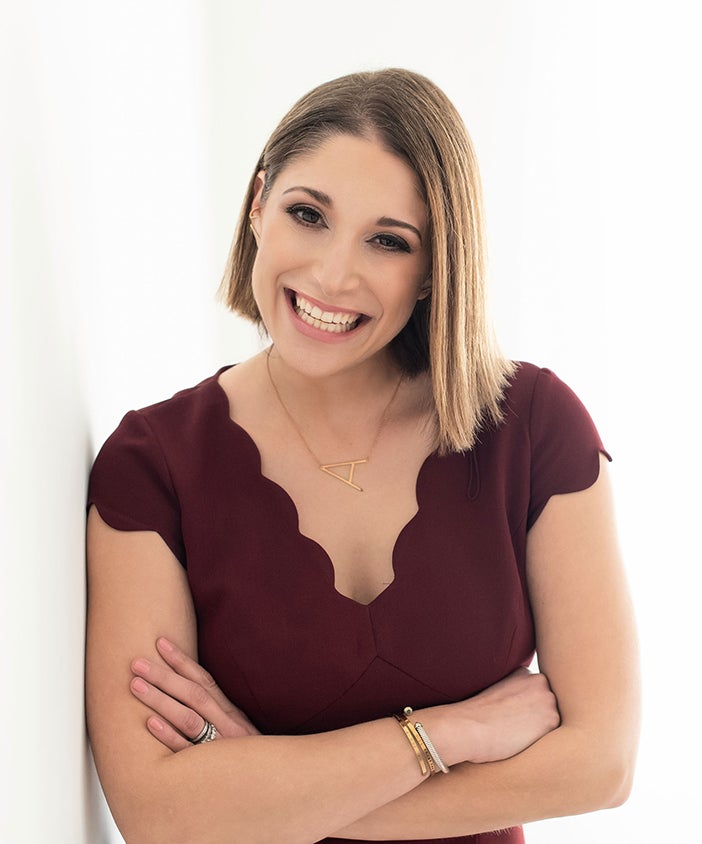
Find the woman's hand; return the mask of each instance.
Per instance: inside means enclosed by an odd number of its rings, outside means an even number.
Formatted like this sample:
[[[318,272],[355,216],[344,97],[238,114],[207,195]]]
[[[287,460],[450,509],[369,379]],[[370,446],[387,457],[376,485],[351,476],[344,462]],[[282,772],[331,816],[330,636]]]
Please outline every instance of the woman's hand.
[[[520,668],[504,679],[463,703],[464,713],[472,727],[474,746],[471,752],[469,761],[476,762],[498,761],[516,755],[560,725],[560,717],[556,699],[544,674],[530,672],[525,668]]]
[[[440,755],[448,765],[464,761],[479,763],[504,760],[519,753],[560,725],[560,717],[555,697],[544,674],[533,674],[525,668],[520,668],[502,680],[469,699],[455,704],[443,705],[416,712],[413,716],[424,723]]]
[[[210,674],[175,645],[164,637],[156,641],[157,650],[169,667],[165,667],[142,658],[135,659],[131,666],[134,677],[130,683],[131,693],[156,713],[147,719],[147,728],[151,734],[172,751],[177,752],[192,746],[191,740],[201,733],[207,720],[216,726],[218,735],[228,738],[259,734],[245,714],[231,703],[222,692]]]

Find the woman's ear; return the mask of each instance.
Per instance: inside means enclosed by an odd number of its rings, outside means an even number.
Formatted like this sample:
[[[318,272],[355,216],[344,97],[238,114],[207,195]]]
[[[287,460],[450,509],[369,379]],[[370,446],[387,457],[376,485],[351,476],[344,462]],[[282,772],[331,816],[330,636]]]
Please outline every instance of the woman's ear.
[[[432,290],[432,279],[430,275],[424,282],[420,288],[417,298],[417,302],[425,299],[431,294]]]
[[[265,186],[265,171],[261,170],[256,176],[254,184],[254,194],[249,213],[249,217],[250,227],[257,242],[260,236],[260,218],[262,207],[262,196]]]
[[[253,216],[258,217],[261,212],[262,199],[263,195],[263,190],[266,185],[266,170],[259,170],[254,181],[254,193],[249,212],[249,217]]]

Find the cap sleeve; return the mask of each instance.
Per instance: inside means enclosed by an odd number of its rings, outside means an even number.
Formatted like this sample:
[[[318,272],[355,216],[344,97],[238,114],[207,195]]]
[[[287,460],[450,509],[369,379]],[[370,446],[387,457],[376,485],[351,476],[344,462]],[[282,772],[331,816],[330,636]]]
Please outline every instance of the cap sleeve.
[[[534,524],[551,496],[586,489],[596,481],[599,474],[599,453],[603,454],[611,461],[611,457],[604,447],[597,430],[588,412],[575,393],[550,370],[541,368],[536,380],[532,397],[530,418],[531,466],[530,500],[527,524],[527,530]]]
[[[185,566],[185,553],[181,528],[180,508],[166,460],[156,437],[144,414],[132,410],[124,418],[116,430],[107,440],[97,456],[90,475],[88,495],[88,508],[94,503],[105,522],[115,529],[127,531],[155,531],[160,535],[181,563]]]

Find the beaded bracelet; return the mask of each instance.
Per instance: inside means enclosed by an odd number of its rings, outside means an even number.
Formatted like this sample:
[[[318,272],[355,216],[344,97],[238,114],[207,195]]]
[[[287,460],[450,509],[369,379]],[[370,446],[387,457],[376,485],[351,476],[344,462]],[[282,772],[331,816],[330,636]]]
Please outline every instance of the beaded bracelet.
[[[420,722],[412,723],[408,717],[413,714],[413,709],[409,706],[404,708],[403,713],[393,715],[402,728],[417,758],[420,768],[423,777],[432,776],[439,772],[449,773],[449,769],[441,759],[423,726]]]

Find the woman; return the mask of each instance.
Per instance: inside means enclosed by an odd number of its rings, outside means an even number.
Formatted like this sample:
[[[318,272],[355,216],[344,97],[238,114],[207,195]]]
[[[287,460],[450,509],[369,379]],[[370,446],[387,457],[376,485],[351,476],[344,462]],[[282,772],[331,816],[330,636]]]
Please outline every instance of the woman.
[[[460,839],[521,842],[521,822],[621,804],[628,794],[636,742],[636,671],[631,616],[617,552],[602,444],[583,406],[550,371],[504,361],[490,340],[483,309],[484,258],[478,173],[470,143],[453,105],[431,82],[404,70],[351,75],[320,86],[297,103],[273,134],[252,176],[224,280],[228,306],[264,326],[273,343],[266,351],[150,408],[128,414],[97,458],[91,477],[89,527],[88,721],[98,770],[115,819],[128,842],[290,842]],[[527,672],[536,645],[541,674]]]

